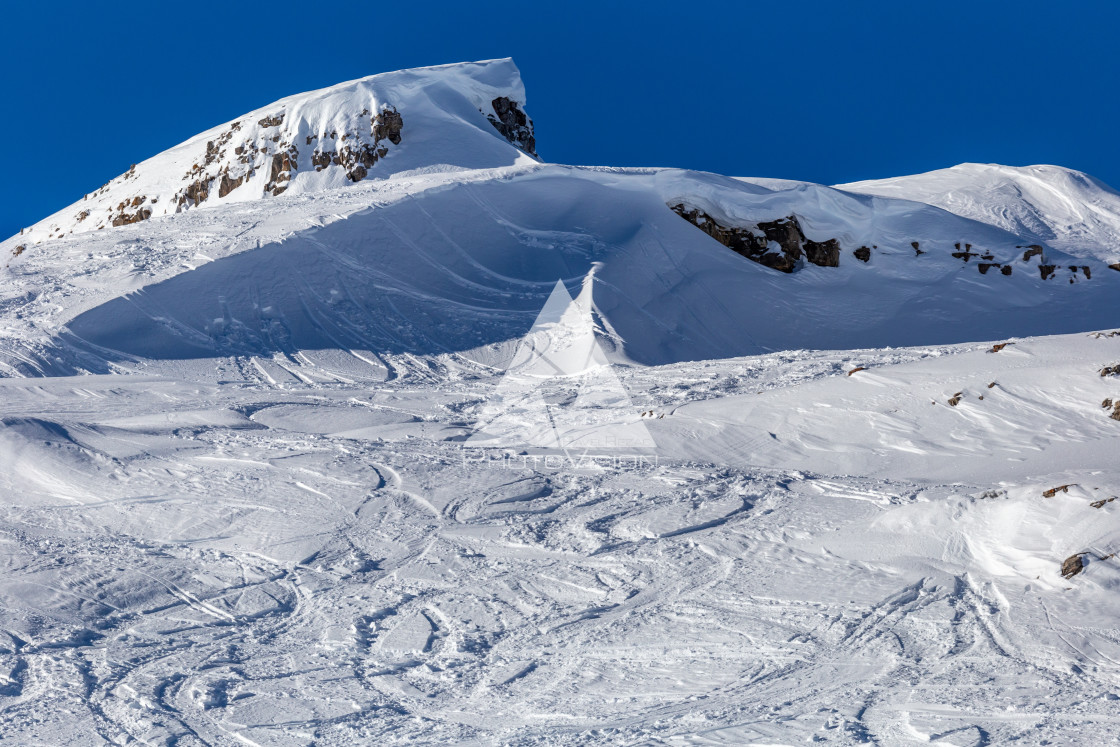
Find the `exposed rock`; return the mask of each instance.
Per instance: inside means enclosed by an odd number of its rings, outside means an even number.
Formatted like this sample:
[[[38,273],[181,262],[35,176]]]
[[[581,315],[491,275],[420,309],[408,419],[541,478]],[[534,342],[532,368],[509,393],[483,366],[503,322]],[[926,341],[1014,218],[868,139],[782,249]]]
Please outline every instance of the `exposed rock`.
[[[401,142],[401,132],[403,128],[403,120],[399,112],[393,107],[387,107],[371,120],[375,145],[379,142],[386,139],[398,146]]]
[[[1027,247],[1018,247],[1027,249],[1023,256],[1023,261],[1025,262],[1029,261],[1031,257],[1036,256],[1042,257],[1043,251],[1043,247],[1039,245],[1028,245]]]
[[[1102,408],[1109,409],[1113,407],[1113,400],[1110,398],[1105,398],[1102,403]]]
[[[673,211],[721,243],[749,259],[782,272],[791,273],[798,269],[801,257],[818,266],[835,267],[839,265],[840,245],[836,239],[830,239],[820,242],[810,240],[804,234],[796,216],[758,223],[756,227],[762,233],[761,237],[748,227],[731,227],[722,225],[702,210],[689,208],[683,204],[669,205]],[[772,245],[776,245],[779,251],[773,250]]]
[[[723,226],[700,209],[688,209],[684,204],[670,205],[672,210],[719,242],[741,255],[751,260],[780,271],[789,273],[793,271],[800,256],[800,246],[795,247],[796,255],[768,251],[768,235],[758,236],[748,228]],[[778,236],[782,234],[782,227],[771,224],[766,224],[770,229],[770,235]],[[760,223],[759,228],[765,230]]]
[[[1014,343],[1007,342],[1009,343],[1002,343],[993,345],[993,346],[989,352],[992,353],[998,353],[1009,345],[1013,345]]]
[[[1006,276],[1011,276],[1013,269],[1011,265],[1006,265],[1001,267],[1001,273]]]
[[[1118,365],[1104,367],[1100,372],[1100,376],[1105,377],[1105,376],[1120,375],[1120,364],[1116,364]]]
[[[971,252],[971,244],[965,244],[964,250],[961,249],[961,245],[959,242],[955,244],[956,251],[951,254],[955,258],[962,259],[967,263],[971,258],[980,256],[980,252]]]
[[[1001,263],[985,263],[981,262],[983,263],[978,263],[978,269],[981,274],[985,274],[993,267],[1002,267]]]
[[[26,250],[26,245],[18,245],[13,249],[12,254],[15,258],[19,256]]]
[[[190,184],[182,193],[178,201],[178,206],[180,209],[185,206],[188,207],[196,205],[206,200],[209,195],[210,179],[200,179]]]
[[[90,210],[82,210],[77,214],[76,219],[77,222],[81,222],[85,220],[90,214]]]
[[[859,260],[866,263],[871,259],[871,249],[865,246],[861,246],[861,247],[853,251],[853,255]]]
[[[857,372],[868,370],[866,367],[858,366],[849,371],[847,375],[850,376]]]
[[[1120,263],[1116,263],[1108,265],[1110,269],[1120,271]]]
[[[1055,488],[1044,491],[1042,495],[1046,498],[1050,498],[1055,497],[1058,492],[1064,492],[1068,494],[1068,488],[1073,486],[1075,484],[1065,484]]]
[[[134,213],[121,213],[112,219],[112,225],[115,227],[140,222],[151,217],[152,213],[150,209],[144,208]]]
[[[910,243],[912,247],[915,251],[917,256],[919,256],[925,253],[927,253],[920,249],[919,242],[914,241]]]
[[[520,109],[518,102],[513,101],[506,97],[497,97],[490,103],[494,113],[486,115],[491,124],[510,142],[531,155],[536,156],[535,145],[532,120]]]
[[[230,177],[228,173],[223,173],[219,185],[218,196],[221,198],[226,196],[235,189],[242,185],[248,175],[246,174],[234,179]]]
[[[319,151],[317,150],[312,153],[311,160],[317,171],[320,171],[331,164],[333,158],[337,157],[337,153],[334,151]],[[310,143],[310,138],[307,139]]]
[[[1081,553],[1069,557],[1063,563],[1061,567],[1061,575],[1067,579],[1077,575],[1083,571],[1084,565]]]
[[[804,239],[803,247],[808,261],[815,265],[825,267],[839,267],[840,246],[836,239],[829,239],[823,242],[816,242],[808,239]],[[791,216],[791,220],[796,225],[796,219]]]
[[[1114,496],[1107,499],[1103,499],[1096,501],[1090,503],[1091,507],[1097,509],[1101,508],[1108,503],[1116,501],[1116,497]]]
[[[265,187],[265,191],[277,196],[286,190],[292,175],[296,168],[298,152],[294,145],[284,151],[273,155],[268,183]]]
[[[259,120],[258,123],[261,127],[267,128],[277,126],[283,123],[284,117],[284,112],[276,115],[267,116]]]
[[[1042,280],[1046,280],[1054,277],[1056,266],[1054,265],[1040,265],[1039,267]]]
[[[962,392],[958,392],[952,397],[948,400],[948,404],[953,407],[955,407],[961,402],[963,394]]]

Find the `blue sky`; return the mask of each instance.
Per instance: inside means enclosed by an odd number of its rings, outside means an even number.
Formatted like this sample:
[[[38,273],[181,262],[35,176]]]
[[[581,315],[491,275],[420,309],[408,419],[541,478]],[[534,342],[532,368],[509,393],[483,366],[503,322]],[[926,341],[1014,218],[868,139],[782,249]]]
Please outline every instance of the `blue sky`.
[[[579,2],[419,2],[409,3],[217,2],[198,0],[189,4],[151,3],[118,6],[88,2],[22,3],[6,6],[0,96],[7,110],[7,176],[0,185],[0,235],[10,236],[148,157],[201,131],[280,97],[378,72],[446,62],[513,56],[523,72],[540,151],[548,161],[587,164],[678,166],[738,175],[775,176],[831,183],[925,171],[965,161],[1060,164],[1080,169],[1120,187],[1120,155],[1115,144],[1120,114],[1119,4],[1015,2]]]

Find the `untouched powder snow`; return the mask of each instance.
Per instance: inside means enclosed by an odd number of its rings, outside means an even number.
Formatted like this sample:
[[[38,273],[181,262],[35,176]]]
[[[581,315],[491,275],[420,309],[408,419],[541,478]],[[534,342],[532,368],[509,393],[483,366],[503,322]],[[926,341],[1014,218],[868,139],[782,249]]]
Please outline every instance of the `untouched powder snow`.
[[[916,175],[838,185],[842,190],[918,201],[934,205],[959,215],[994,225],[1036,242],[1046,243],[1076,256],[1094,258],[1109,263],[1120,262],[1120,193],[1097,179],[1075,170],[1049,165],[1014,167],[992,164],[965,163],[954,167]]]
[[[673,170],[561,166],[538,161],[517,67],[502,60],[383,74],[279,101],[168,150],[0,247],[0,741],[16,744],[164,745],[545,744],[1110,744],[1120,739],[1120,513],[1120,279],[1108,227],[1112,192],[1074,171],[957,167],[942,184],[892,192]]]

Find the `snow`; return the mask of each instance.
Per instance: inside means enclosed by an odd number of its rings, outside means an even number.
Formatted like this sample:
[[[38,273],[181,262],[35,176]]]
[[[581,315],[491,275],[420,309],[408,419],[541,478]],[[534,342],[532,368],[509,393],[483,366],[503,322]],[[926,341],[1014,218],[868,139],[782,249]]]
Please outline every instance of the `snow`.
[[[938,206],[956,214],[994,225],[1039,243],[1045,243],[1079,257],[1091,257],[1110,263],[1120,262],[1120,193],[1097,179],[1076,170],[1050,165],[1015,167],[993,164],[967,163],[923,174],[839,185],[842,190],[918,201]]]
[[[499,95],[524,104],[524,90],[511,60],[390,73],[287,99],[243,117],[243,130],[282,110],[281,141],[344,126],[351,114],[391,103],[403,117],[401,137],[359,182],[301,164],[281,195],[243,185],[224,198],[104,230],[63,222],[75,205],[0,248],[0,541],[0,734],[18,744],[333,745],[447,742],[469,744],[896,744],[1111,743],[1119,737],[1118,532],[1120,423],[1102,403],[1120,400],[1120,377],[1100,374],[1120,361],[1120,276],[1099,230],[1088,247],[996,222],[1003,196],[969,214],[912,193],[882,196],[786,180],[736,179],[684,170],[577,167],[541,163],[505,140],[480,111]],[[668,209],[681,203],[740,228],[795,215],[808,239],[839,241],[840,265],[781,273],[741,257]],[[163,206],[182,188],[180,167],[228,128],[224,125],[144,163],[103,197],[115,207],[139,184]],[[1104,203],[1103,186],[1088,181],[1065,213],[1031,198],[1049,227]],[[967,246],[1014,271],[981,273]],[[1067,580],[1059,570],[1075,554],[1085,569]]]

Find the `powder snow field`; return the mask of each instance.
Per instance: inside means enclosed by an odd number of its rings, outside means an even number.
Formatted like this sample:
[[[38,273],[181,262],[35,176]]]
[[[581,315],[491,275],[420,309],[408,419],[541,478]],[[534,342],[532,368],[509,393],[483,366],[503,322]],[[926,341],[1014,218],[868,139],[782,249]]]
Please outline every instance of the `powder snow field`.
[[[531,123],[517,119],[525,93],[511,60],[392,73],[282,100],[144,162],[102,191],[0,245],[0,653],[0,740],[14,744],[315,745],[447,743],[464,744],[1108,744],[1120,738],[1120,521],[1120,424],[1104,401],[1120,402],[1120,377],[1100,370],[1120,363],[1120,273],[1104,233],[1080,246],[1072,217],[1110,198],[1091,180],[1066,213],[1027,197],[1055,236],[996,220],[1016,205],[966,211],[911,190],[895,199],[822,186],[679,171],[558,166],[532,158]],[[601,454],[479,444],[479,433],[511,401],[507,369],[526,349],[563,351],[565,343],[610,376],[577,379],[530,366],[513,394],[554,414],[578,402],[590,412],[583,429],[648,433],[657,447]],[[699,210],[722,226],[749,227],[795,215],[806,242],[837,241],[838,267],[802,263],[789,275],[742,257],[669,209]],[[98,229],[90,217],[136,215],[148,217]],[[1063,562],[1076,555],[1084,570],[1064,579]]]

